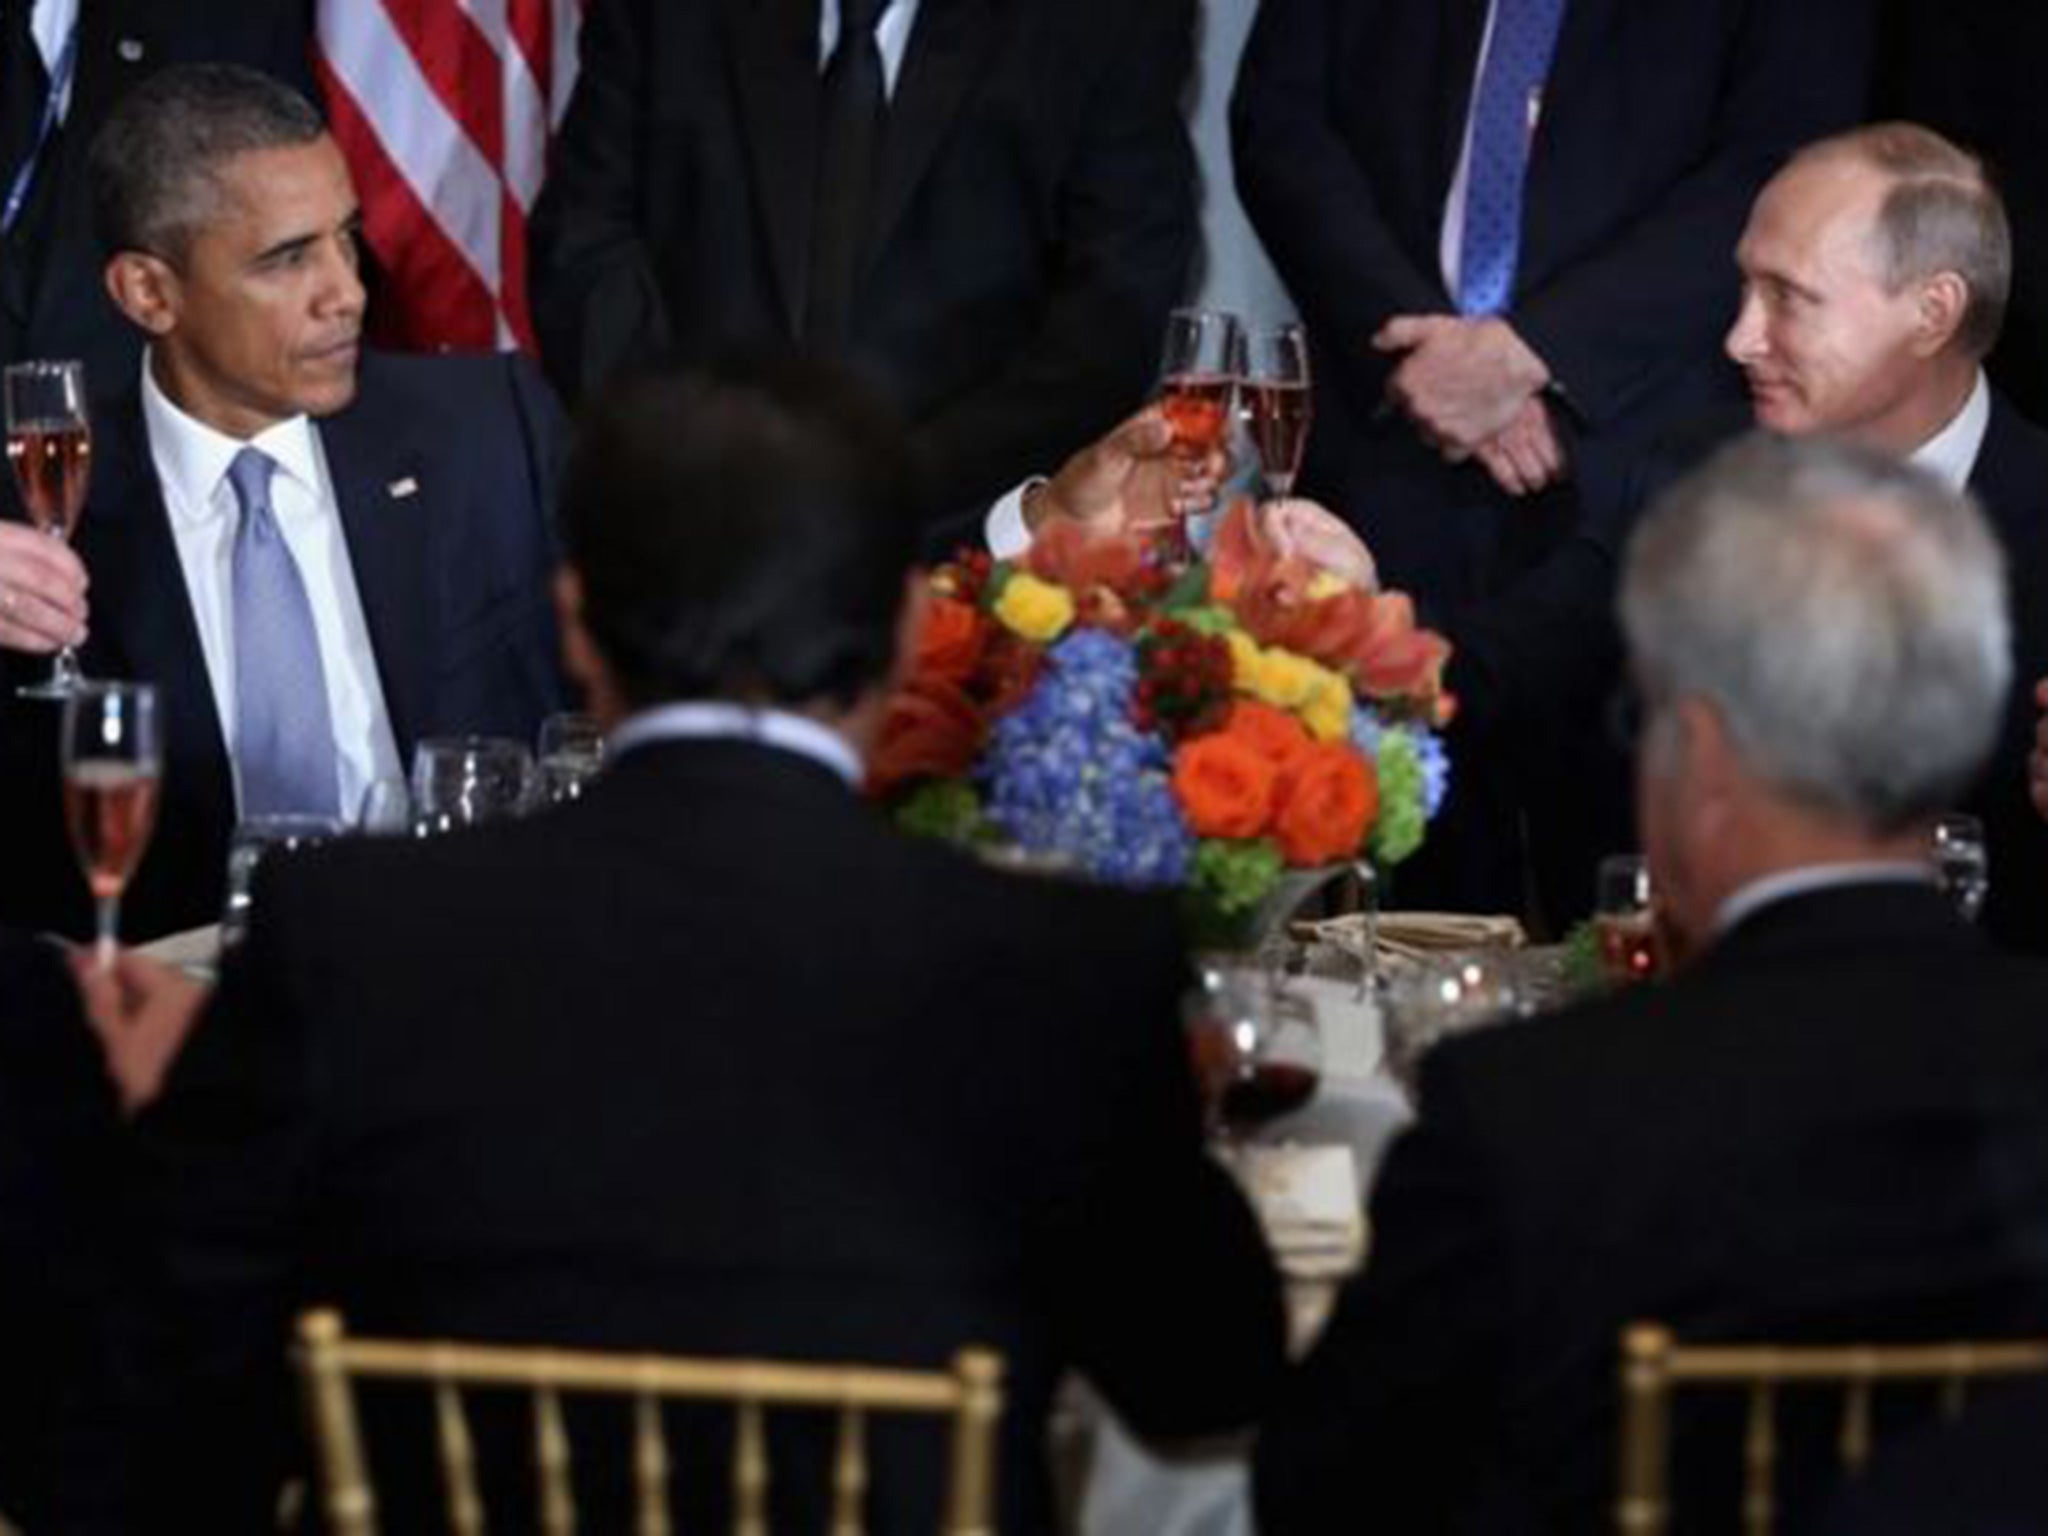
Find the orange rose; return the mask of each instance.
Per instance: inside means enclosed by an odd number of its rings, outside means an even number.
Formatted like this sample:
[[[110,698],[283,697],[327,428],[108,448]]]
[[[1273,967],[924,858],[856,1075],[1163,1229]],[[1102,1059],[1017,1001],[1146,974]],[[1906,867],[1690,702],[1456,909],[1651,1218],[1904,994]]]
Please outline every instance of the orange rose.
[[[1364,759],[1354,747],[1344,743],[1316,743],[1279,786],[1275,830],[1283,855],[1290,865],[1311,866],[1357,855],[1378,810],[1378,786]]]
[[[1240,698],[1232,704],[1223,732],[1252,748],[1274,768],[1277,774],[1284,775],[1293,769],[1312,746],[1311,738],[1299,720],[1289,712],[1259,700]]]
[[[1240,838],[1255,837],[1265,830],[1272,814],[1276,769],[1252,746],[1228,734],[1217,733],[1184,743],[1176,752],[1171,785],[1194,831],[1201,836]]]
[[[953,778],[968,771],[981,747],[982,721],[979,711],[958,687],[941,679],[913,680],[891,697],[868,769],[867,786],[870,793],[884,798],[911,781],[927,778]]]
[[[967,681],[979,663],[986,640],[987,622],[972,605],[948,596],[934,595],[926,605],[916,639],[912,670],[915,676],[959,684]]]

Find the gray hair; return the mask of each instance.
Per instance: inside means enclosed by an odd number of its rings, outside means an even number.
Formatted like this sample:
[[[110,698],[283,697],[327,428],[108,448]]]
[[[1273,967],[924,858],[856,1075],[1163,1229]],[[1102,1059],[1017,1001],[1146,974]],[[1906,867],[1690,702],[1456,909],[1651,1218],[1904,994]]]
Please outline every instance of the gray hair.
[[[1724,450],[1658,502],[1637,531],[1626,555],[1620,614],[1638,679],[1652,710],[1690,696],[1715,706],[1747,767],[1787,798],[1882,836],[1955,803],[1992,749],[2011,678],[2004,555],[1974,501],[1915,468],[1844,443],[1753,434]]]
[[[327,132],[320,112],[300,94],[268,75],[237,65],[210,63],[170,67],[144,80],[124,97],[93,139],[88,170],[95,231],[108,254],[134,250],[182,260],[192,233],[215,214],[221,193],[219,174],[228,161],[247,152],[308,144]]]
[[[1794,163],[1829,157],[1851,157],[1883,174],[1891,182],[1872,227],[1873,254],[1881,281],[1891,293],[1944,272],[1956,273],[1968,288],[1969,300],[1957,332],[1957,342],[1971,358],[1981,359],[1991,351],[2002,330],[2012,283],[2012,243],[2008,216],[2001,197],[1982,161],[1936,132],[1912,123],[1889,122],[1865,126],[1812,144],[1800,152]]]

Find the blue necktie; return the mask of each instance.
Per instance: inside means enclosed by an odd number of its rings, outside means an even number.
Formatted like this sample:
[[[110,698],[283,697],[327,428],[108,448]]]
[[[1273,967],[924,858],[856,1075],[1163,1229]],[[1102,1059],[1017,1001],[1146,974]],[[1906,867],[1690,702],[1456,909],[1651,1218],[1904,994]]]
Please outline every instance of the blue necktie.
[[[312,610],[298,567],[278,527],[269,494],[276,462],[257,448],[242,448],[227,472],[240,512],[231,556],[237,736],[235,755],[240,774],[243,817],[285,814],[336,815],[340,804],[332,720]]]
[[[1474,98],[1457,301],[1461,315],[1495,315],[1507,310],[1514,290],[1522,225],[1523,199],[1536,99],[1550,68],[1566,0],[1497,0],[1491,39]]]

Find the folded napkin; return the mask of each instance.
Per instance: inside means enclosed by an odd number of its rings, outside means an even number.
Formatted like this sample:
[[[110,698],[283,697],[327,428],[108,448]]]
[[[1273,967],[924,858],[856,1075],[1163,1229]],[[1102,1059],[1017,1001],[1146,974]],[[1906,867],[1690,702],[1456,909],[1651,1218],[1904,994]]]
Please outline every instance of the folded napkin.
[[[1238,1149],[1231,1160],[1235,1172],[1257,1214],[1284,1273],[1297,1279],[1345,1275],[1357,1266],[1363,1253],[1364,1231],[1361,1190],[1353,1150],[1347,1145],[1252,1144]]]
[[[1494,948],[1521,948],[1527,937],[1519,921],[1513,917],[1415,911],[1392,911],[1373,915],[1353,914],[1301,926],[1315,938],[1340,947],[1356,949],[1369,927],[1374,933],[1376,955],[1383,960],[1412,961],[1442,952]]]

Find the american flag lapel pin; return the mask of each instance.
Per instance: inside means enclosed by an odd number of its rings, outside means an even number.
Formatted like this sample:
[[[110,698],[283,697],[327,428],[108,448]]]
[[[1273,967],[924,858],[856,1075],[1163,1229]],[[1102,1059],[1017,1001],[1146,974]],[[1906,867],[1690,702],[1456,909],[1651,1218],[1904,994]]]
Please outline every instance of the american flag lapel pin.
[[[419,492],[419,483],[415,477],[408,475],[390,482],[387,486],[387,495],[395,501],[414,497]]]

